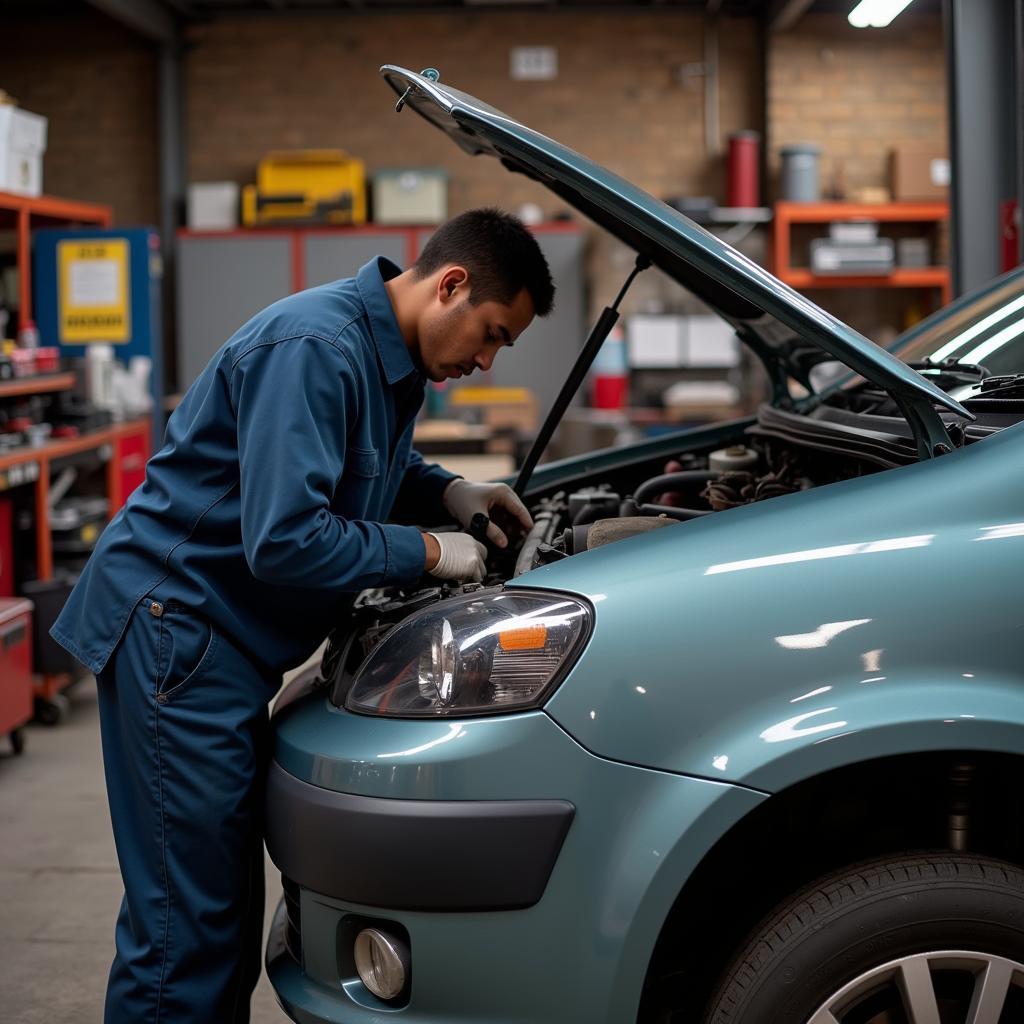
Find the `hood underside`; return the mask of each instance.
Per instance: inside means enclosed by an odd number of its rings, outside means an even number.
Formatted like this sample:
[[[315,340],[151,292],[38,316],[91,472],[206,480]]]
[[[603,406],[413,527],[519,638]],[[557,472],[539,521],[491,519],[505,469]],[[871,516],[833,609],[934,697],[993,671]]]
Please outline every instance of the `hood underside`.
[[[784,284],[764,269],[675,210],[587,158],[518,122],[474,97],[403,68],[385,64],[380,73],[401,98],[398,107],[408,106],[450,136],[466,153],[494,156],[508,168],[533,178],[665,272],[735,326],[739,335],[765,361],[776,384],[789,375],[809,389],[808,372],[818,361],[837,360],[890,393],[897,400],[919,408],[936,403],[967,419],[973,418],[960,404],[892,355]]]

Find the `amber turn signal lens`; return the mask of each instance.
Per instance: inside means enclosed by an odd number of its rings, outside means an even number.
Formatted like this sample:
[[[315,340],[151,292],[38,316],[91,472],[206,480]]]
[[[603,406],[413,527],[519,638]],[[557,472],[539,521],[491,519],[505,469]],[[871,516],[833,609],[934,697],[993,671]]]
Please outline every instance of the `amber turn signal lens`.
[[[526,626],[500,631],[499,636],[499,646],[506,651],[534,650],[544,648],[547,640],[547,627],[542,624]]]

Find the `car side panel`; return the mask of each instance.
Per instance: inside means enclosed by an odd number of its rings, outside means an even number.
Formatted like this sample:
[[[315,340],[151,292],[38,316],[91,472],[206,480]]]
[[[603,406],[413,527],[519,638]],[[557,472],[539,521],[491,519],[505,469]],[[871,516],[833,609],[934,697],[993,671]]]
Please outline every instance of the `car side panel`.
[[[590,646],[544,708],[587,749],[616,760],[776,791],[817,772],[883,754],[954,747],[1019,751],[1024,728],[1024,477],[1017,471],[1024,448],[1024,424],[939,459],[811,490],[685,523],[579,555],[518,578],[515,585],[551,587],[588,596],[598,617]]]

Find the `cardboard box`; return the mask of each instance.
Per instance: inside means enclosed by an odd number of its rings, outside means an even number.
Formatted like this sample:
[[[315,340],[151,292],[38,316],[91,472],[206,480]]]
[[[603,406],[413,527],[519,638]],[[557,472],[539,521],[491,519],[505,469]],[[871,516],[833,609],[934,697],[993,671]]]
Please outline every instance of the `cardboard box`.
[[[0,105],[0,190],[30,196],[42,195],[42,159],[46,148],[47,132],[47,119],[43,117],[10,105]]]
[[[948,158],[942,153],[912,145],[900,145],[890,151],[890,184],[893,201],[942,200],[947,199],[950,174]]]

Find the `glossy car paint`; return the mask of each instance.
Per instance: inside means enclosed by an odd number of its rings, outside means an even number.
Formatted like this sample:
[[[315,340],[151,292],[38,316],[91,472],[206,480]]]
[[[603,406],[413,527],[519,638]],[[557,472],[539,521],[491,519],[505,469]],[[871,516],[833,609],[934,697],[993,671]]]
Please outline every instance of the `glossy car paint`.
[[[289,772],[328,789],[402,799],[478,799],[558,798],[571,800],[578,810],[541,902],[523,911],[448,914],[396,912],[349,904],[304,892],[302,906],[305,978],[284,949],[268,949],[268,973],[286,1007],[299,1020],[379,1021],[380,1005],[358,984],[344,989],[338,976],[334,939],[345,913],[398,921],[409,931],[414,976],[412,1001],[399,1017],[408,1021],[620,1022],[634,1015],[650,952],[680,884],[719,837],[766,797],[749,789],[614,763],[588,753],[542,712],[456,722],[373,720],[334,708],[321,695],[298,703],[283,714],[276,727],[276,759]],[[458,863],[422,865],[424,886],[439,872],[458,872]],[[302,1017],[302,1008],[323,1016]]]
[[[773,792],[831,768],[874,757],[927,750],[970,749],[1014,752],[1024,749],[1024,623],[1014,611],[1024,599],[1024,480],[1011,469],[1024,443],[1024,424],[941,458],[734,509],[579,555],[521,576],[514,584],[584,593],[595,606],[597,619],[592,640],[572,673],[545,707],[585,748],[618,760],[744,784]]]

